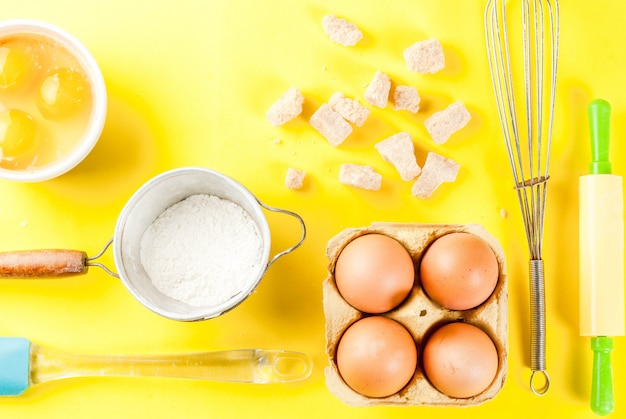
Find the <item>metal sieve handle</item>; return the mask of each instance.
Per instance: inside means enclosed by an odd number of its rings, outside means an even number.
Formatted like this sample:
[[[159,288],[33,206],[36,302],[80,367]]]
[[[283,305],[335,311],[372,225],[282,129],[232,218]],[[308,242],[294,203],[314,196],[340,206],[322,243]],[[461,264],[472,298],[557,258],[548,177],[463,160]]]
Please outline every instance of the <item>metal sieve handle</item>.
[[[110,239],[106,244],[104,248],[95,256],[89,257],[86,252],[78,250],[58,249],[48,249],[26,250],[4,252],[0,252],[0,278],[11,279],[32,279],[55,278],[86,274],[90,266],[95,266],[100,268],[113,277],[120,278],[117,274],[101,263],[96,261],[100,257],[104,254],[114,240]]]
[[[40,250],[29,250],[5,252],[0,253],[0,278],[53,278],[74,275],[78,275],[85,274],[88,269],[86,252],[75,250],[49,249],[42,249]]]
[[[301,216],[300,216],[294,212],[269,206],[257,199],[260,206],[269,211],[280,213],[284,214],[289,215],[297,219],[301,226],[301,238],[296,244],[281,252],[272,257],[266,265],[266,270],[270,266],[279,258],[295,250],[302,244],[305,239],[306,235],[306,227],[304,221]]]

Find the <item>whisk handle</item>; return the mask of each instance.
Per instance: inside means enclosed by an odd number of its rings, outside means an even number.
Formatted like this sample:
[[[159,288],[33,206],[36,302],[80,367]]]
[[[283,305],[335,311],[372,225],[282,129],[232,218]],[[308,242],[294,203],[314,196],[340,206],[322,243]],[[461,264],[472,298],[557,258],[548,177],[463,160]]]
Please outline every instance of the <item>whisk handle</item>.
[[[546,331],[545,308],[544,281],[544,267],[543,260],[539,259],[535,260],[530,260],[530,330],[531,336],[530,349],[531,367],[532,373],[530,381],[531,390],[538,395],[542,395],[546,393],[550,385],[549,377],[546,371]],[[538,372],[544,375],[544,382],[538,385],[534,382]]]

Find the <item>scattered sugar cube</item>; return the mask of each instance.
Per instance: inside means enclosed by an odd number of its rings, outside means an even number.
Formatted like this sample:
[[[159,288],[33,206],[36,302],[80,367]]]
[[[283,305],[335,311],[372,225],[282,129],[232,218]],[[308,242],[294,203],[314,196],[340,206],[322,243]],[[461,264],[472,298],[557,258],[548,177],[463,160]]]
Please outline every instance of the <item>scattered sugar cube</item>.
[[[343,164],[340,169],[339,180],[342,184],[367,190],[371,190],[375,191],[380,190],[382,182],[382,175],[378,174],[371,166],[351,164]]]
[[[414,146],[411,135],[405,132],[400,132],[376,144],[375,147],[379,152],[384,160],[394,165],[403,180],[408,181],[412,180],[420,174],[421,169],[417,163],[414,151]]]
[[[329,100],[329,105],[333,110],[341,115],[345,119],[358,127],[361,127],[369,116],[371,111],[368,107],[362,105],[355,99],[346,98],[341,92],[335,92]]]
[[[393,97],[395,110],[407,110],[415,114],[418,112],[421,99],[416,88],[412,86],[399,85],[395,88]]]
[[[295,118],[302,113],[303,108],[304,98],[299,89],[292,87],[282,94],[280,98],[270,107],[266,114],[267,120],[274,126],[279,126]]]
[[[439,71],[445,67],[445,58],[442,45],[437,39],[430,39],[423,41],[417,42],[404,50],[404,57],[407,65],[410,71],[417,72],[423,74],[433,74]]]
[[[459,164],[434,152],[429,152],[421,173],[413,185],[412,190],[413,195],[419,198],[424,199],[428,199],[443,182],[451,182],[455,181],[460,168]]]
[[[296,169],[292,168],[288,168],[286,175],[285,183],[287,188],[292,189],[300,189],[303,185],[304,179],[306,175],[306,172]]]
[[[354,46],[362,39],[363,35],[360,29],[354,24],[343,18],[335,17],[337,16],[331,14],[323,17],[322,21],[322,25],[325,32],[333,42],[337,43],[343,46]]]
[[[338,113],[332,110],[328,104],[322,104],[314,114],[310,117],[310,123],[321,135],[327,139],[330,144],[336,147],[340,145],[352,132],[352,126]]]
[[[382,108],[386,107],[388,101],[391,85],[391,81],[388,75],[379,71],[377,71],[365,91],[364,96],[365,100],[372,105]]]
[[[424,121],[424,125],[432,138],[437,144],[442,144],[446,142],[450,136],[467,125],[471,119],[471,115],[463,103],[458,101],[450,105],[442,111],[437,112]]]

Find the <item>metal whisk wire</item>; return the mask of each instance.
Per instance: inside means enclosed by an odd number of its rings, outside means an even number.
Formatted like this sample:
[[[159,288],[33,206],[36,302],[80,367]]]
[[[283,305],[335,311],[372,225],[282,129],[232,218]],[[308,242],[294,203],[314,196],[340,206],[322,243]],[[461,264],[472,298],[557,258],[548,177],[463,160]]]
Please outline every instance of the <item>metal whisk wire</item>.
[[[508,23],[515,13],[506,9],[508,0],[488,0],[484,17],[487,50],[498,113],[524,224],[529,251],[530,295],[531,367],[530,387],[535,394],[542,395],[547,392],[550,382],[545,365],[545,305],[542,249],[545,213],[555,101],[559,35],[559,12],[557,0],[521,0],[520,20],[521,24],[521,45],[513,42]],[[541,389],[535,387],[534,379],[537,372],[543,374],[545,381]],[[517,64],[521,64],[523,72],[521,77],[515,72]],[[520,54],[523,61],[517,61]]]

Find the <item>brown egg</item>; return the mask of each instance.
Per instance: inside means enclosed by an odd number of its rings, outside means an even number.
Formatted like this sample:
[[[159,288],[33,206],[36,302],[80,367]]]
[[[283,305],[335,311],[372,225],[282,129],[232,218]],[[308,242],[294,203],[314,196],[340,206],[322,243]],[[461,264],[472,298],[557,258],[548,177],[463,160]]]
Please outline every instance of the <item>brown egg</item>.
[[[465,323],[456,322],[448,324],[440,328],[428,339],[423,351],[423,365],[425,374],[431,383],[440,391],[449,396],[457,398],[466,398],[474,396],[486,390],[492,383],[496,375],[499,362],[496,348],[490,337],[478,327]]]
[[[379,398],[394,394],[401,390],[413,377],[417,364],[417,350],[414,339],[408,330],[401,324],[391,319],[380,316],[373,316],[364,318],[354,323],[345,331],[338,344],[336,354],[337,367],[341,376],[348,386],[357,392],[368,397]]]
[[[411,256],[401,243],[387,235],[371,233],[361,236],[351,241],[343,248],[336,261],[334,272],[336,285],[343,298],[351,305],[360,311],[377,314],[387,312],[401,303],[412,289],[415,277],[415,268]]]
[[[495,289],[499,275],[499,268],[497,259],[491,247],[481,238],[473,234],[460,232],[447,234],[434,241],[426,250],[420,263],[420,277],[423,289],[430,298],[442,306],[454,310],[466,310],[476,307],[488,299]]]

